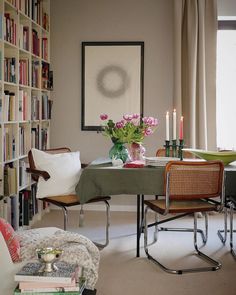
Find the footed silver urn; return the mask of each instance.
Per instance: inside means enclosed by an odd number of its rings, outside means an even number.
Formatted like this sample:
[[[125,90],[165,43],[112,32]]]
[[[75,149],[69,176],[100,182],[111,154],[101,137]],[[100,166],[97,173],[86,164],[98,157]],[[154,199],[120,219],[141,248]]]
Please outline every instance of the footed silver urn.
[[[63,252],[63,250],[55,248],[49,247],[45,247],[47,248],[42,248],[36,249],[37,257],[40,262],[43,263],[43,264],[39,272],[52,272],[58,270],[57,266],[55,264],[56,261],[59,260],[60,257]]]

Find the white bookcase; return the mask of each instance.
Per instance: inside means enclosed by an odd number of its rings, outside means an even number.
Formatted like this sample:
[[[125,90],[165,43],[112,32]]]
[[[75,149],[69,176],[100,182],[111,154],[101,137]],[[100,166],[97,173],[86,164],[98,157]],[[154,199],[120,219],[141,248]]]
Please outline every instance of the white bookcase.
[[[50,0],[0,0],[0,197],[0,216],[6,218],[17,229],[30,225],[36,218],[40,218],[43,212],[42,203],[37,204],[31,193],[35,188],[30,176],[25,173],[25,169],[27,166],[27,154],[31,147],[35,147],[41,149],[49,148],[50,138],[50,117],[52,101],[50,95],[51,86],[49,77],[50,65],[50,25],[49,21],[50,9]],[[22,206],[26,208],[22,217]]]

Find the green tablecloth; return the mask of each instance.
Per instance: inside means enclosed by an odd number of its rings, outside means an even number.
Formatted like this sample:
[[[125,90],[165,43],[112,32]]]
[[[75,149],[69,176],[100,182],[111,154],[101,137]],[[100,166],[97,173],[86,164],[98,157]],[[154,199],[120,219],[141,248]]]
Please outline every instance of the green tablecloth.
[[[95,197],[100,196],[120,195],[121,194],[136,195],[140,194],[147,195],[163,195],[164,179],[164,171],[165,167],[155,167],[133,168],[128,168],[114,167],[110,164],[103,164],[101,165],[91,165],[83,170],[76,188],[76,193],[80,198],[81,204]],[[226,196],[236,196],[236,166],[229,166],[225,168],[226,175],[225,188],[226,192]]]
[[[99,196],[104,196],[125,194],[134,195],[140,194],[149,195],[163,195],[163,189],[164,167],[151,168],[147,167],[141,168],[130,168],[112,167],[111,164],[106,164],[102,165],[93,165],[89,166],[83,170],[78,184],[76,188],[76,192],[80,197],[81,203],[84,203],[90,199]]]

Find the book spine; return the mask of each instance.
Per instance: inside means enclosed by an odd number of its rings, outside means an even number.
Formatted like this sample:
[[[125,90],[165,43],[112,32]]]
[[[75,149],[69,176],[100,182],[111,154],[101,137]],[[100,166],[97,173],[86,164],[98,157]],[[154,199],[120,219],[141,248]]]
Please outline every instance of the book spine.
[[[16,274],[14,278],[15,281],[20,282],[28,281],[29,282],[45,282],[50,283],[48,282],[61,283],[71,283],[73,279],[74,278],[68,277],[69,278],[57,277],[45,277],[25,275],[18,275]]]

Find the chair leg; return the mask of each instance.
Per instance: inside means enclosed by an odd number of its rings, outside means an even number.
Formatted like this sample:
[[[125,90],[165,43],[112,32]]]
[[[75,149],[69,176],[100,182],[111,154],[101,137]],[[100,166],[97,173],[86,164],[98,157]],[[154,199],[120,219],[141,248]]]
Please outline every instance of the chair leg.
[[[225,244],[225,243],[227,239],[227,232],[229,232],[229,230],[227,230],[227,208],[224,208],[224,229],[222,230],[218,230],[217,235],[218,233],[218,236],[223,244]]]
[[[66,207],[62,206],[60,206],[62,209],[64,217],[64,230],[66,231],[67,230],[68,218],[68,213]]]
[[[110,218],[110,206],[109,202],[105,200],[104,202],[106,206],[106,235],[105,244],[101,244],[96,242],[93,243],[99,248],[102,249],[106,247],[109,243],[109,234]]]
[[[208,217],[206,212],[204,212],[202,213],[205,218],[205,234],[203,230],[199,229],[197,229],[197,232],[201,234],[203,245],[205,245],[207,241],[208,237]],[[194,232],[194,229],[190,228],[176,228],[164,227],[160,227],[160,231],[165,231],[182,232]],[[198,216],[199,212],[198,213],[197,211],[196,216]]]
[[[236,230],[233,229],[233,220],[234,206],[232,202],[231,201],[230,208],[230,244],[231,252],[234,258],[236,259],[236,253],[234,249],[233,240],[233,234],[234,232],[235,234]]]
[[[144,219],[144,247],[147,258],[159,266],[165,271],[171,274],[180,274],[194,272],[210,271],[214,271],[220,269],[221,267],[221,263],[217,261],[214,260],[200,251],[199,250],[197,244],[197,232],[198,234],[197,225],[197,215],[198,214],[194,213],[194,230],[193,228],[194,236],[194,246],[197,253],[196,254],[201,258],[202,258],[212,265],[213,266],[205,267],[194,268],[180,269],[171,269],[166,267],[161,263],[150,255],[148,251],[148,242],[147,244],[148,238],[148,231],[147,218],[147,214],[149,207],[147,206],[145,210]],[[208,229],[206,224],[206,230]],[[207,239],[207,234],[205,238]]]

